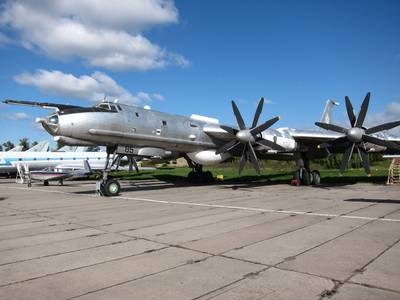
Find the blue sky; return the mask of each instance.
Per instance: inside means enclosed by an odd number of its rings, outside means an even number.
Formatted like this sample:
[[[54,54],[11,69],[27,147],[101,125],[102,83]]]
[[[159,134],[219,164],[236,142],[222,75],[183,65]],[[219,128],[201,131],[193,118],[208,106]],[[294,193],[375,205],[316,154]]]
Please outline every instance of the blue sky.
[[[90,1],[80,1],[78,7],[71,7],[66,0],[20,1],[2,2],[0,24],[0,98],[27,99],[91,105],[105,95],[142,106],[148,104],[152,109],[185,115],[195,113],[219,118],[222,123],[235,124],[229,100],[235,99],[245,118],[250,123],[259,98],[263,96],[269,100],[262,115],[263,120],[278,115],[284,116],[276,127],[313,128],[313,123],[320,118],[326,99],[331,98],[340,101],[343,105],[335,111],[334,118],[339,122],[345,122],[344,95],[350,96],[357,111],[367,91],[373,92],[368,121],[372,124],[400,118],[400,1],[224,1],[174,1],[160,0],[138,1],[122,1],[119,9],[107,7],[107,1],[99,1],[95,9],[90,7]],[[49,135],[33,122],[36,117],[46,115],[50,111],[33,108],[2,105],[0,107],[0,142],[27,137],[31,140],[51,139]]]

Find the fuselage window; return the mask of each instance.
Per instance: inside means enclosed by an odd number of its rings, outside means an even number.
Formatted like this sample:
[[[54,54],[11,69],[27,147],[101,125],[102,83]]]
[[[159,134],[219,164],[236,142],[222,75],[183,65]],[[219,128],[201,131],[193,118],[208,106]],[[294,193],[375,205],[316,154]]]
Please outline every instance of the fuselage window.
[[[63,157],[61,157],[60,160],[63,160]]]
[[[20,161],[22,161],[22,158],[17,159]]]
[[[74,160],[76,160],[75,156],[73,159]]]
[[[167,126],[167,121],[163,120],[162,123],[163,126]]]
[[[51,158],[47,158],[48,162],[50,159]]]
[[[33,158],[34,161],[38,160],[36,159],[38,158]]]

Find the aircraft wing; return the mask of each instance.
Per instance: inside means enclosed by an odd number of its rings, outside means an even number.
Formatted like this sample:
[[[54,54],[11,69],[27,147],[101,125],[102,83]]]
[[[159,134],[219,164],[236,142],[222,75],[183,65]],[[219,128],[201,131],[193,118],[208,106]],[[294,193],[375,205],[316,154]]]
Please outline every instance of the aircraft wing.
[[[46,108],[50,109],[54,109],[58,111],[61,111],[66,109],[75,108],[80,108],[79,106],[69,105],[54,103],[43,102],[29,101],[11,99],[7,99],[3,101],[3,102],[7,104],[22,105],[29,106]]]
[[[227,140],[228,141],[232,139],[232,135],[220,127],[220,126],[207,125],[203,128],[203,132],[204,132],[211,137],[216,139],[219,140],[223,141]]]
[[[328,142],[338,138],[345,135],[342,134],[328,131],[299,130],[293,129],[287,129],[291,136],[295,139],[298,144],[309,146],[316,146],[326,142]],[[381,139],[393,142],[400,145],[400,138],[391,136],[387,134],[380,133],[375,135],[377,137]],[[377,147],[376,145],[373,145],[373,149]]]
[[[305,145],[316,145],[333,140],[342,136],[344,136],[342,134],[333,132],[325,131],[307,130],[287,129],[287,131],[296,141],[298,143]]]

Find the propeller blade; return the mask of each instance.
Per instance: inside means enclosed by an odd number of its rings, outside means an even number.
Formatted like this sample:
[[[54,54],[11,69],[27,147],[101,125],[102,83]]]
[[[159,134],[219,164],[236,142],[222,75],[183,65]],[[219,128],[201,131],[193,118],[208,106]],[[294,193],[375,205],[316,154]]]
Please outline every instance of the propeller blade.
[[[355,145],[355,143],[353,143],[349,146],[351,147],[348,147],[343,155],[340,171],[341,173],[345,173],[344,172],[348,165],[350,161]]]
[[[232,107],[237,121],[238,125],[241,130],[246,129],[246,127],[240,112],[237,106],[233,100],[232,102]]]
[[[357,146],[358,151],[359,155],[363,165],[363,167],[368,176],[371,176],[371,172],[370,167],[368,155],[367,151],[366,151],[364,143],[362,143]]]
[[[347,134],[347,129],[339,126],[337,125],[325,123],[317,122],[316,121],[315,125],[324,129],[333,131],[345,134]]]
[[[400,145],[390,141],[384,140],[367,135],[363,135],[362,139],[363,139],[364,142],[370,142],[370,143],[386,147],[390,149],[400,150]]]
[[[366,134],[371,134],[385,130],[387,130],[391,129],[400,125],[400,121],[395,121],[397,122],[391,122],[383,124],[370,128],[365,131]]]
[[[282,118],[279,116],[277,117],[276,117],[267,121],[264,123],[256,127],[251,130],[250,131],[250,132],[253,136],[258,134],[272,126],[274,124]]]
[[[257,158],[252,145],[250,144],[252,143],[248,143],[248,151],[250,160],[252,163],[258,175],[260,175],[260,166]]]
[[[263,139],[260,139],[256,140],[256,143],[263,146],[266,146],[278,151],[286,151],[286,149],[274,142],[268,141],[270,140]]]
[[[220,125],[220,129],[221,128],[231,134],[231,135],[235,136],[238,131],[238,130],[231,127],[230,126]]]
[[[364,122],[368,109],[370,98],[370,93],[367,93],[367,94],[362,104],[361,109],[359,113],[358,118],[357,118],[355,126],[361,128]]]
[[[243,170],[244,167],[246,162],[246,156],[247,144],[245,144],[243,150],[242,155],[240,159],[239,170],[239,176]]]
[[[236,146],[240,144],[241,143],[235,140],[233,140],[229,142],[216,150],[215,154],[218,154],[226,152],[230,150]]]
[[[354,113],[354,109],[350,100],[348,96],[345,96],[346,106],[346,108],[350,123],[353,128],[356,122],[356,117]]]
[[[253,121],[252,126],[251,128],[255,128],[256,127],[260,116],[263,108],[264,102],[264,98],[262,97],[259,102],[257,109],[255,113]]]

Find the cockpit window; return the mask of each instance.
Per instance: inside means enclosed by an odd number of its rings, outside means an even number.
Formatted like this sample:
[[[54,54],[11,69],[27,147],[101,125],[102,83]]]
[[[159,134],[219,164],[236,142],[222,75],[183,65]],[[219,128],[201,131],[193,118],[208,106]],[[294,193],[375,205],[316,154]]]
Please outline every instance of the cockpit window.
[[[100,108],[114,112],[117,112],[117,110],[114,104],[113,103],[109,103],[105,102],[106,103],[101,103],[96,107]]]

